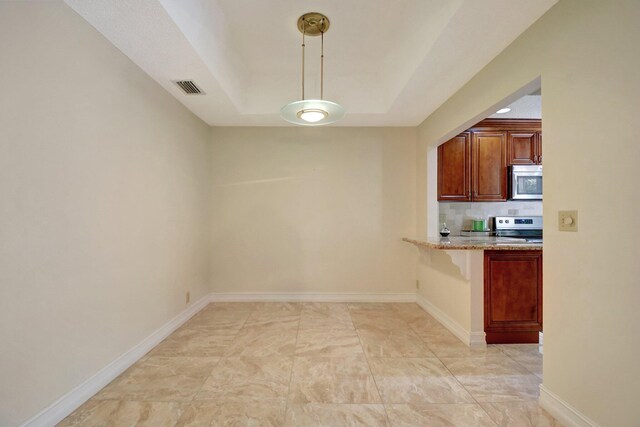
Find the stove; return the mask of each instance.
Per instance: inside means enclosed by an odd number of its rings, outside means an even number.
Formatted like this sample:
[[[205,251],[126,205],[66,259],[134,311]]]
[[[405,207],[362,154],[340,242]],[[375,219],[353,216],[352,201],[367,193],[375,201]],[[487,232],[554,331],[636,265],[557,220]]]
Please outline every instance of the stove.
[[[495,235],[499,237],[504,237],[521,238],[531,243],[543,243],[543,223],[542,216],[499,216],[494,218]]]

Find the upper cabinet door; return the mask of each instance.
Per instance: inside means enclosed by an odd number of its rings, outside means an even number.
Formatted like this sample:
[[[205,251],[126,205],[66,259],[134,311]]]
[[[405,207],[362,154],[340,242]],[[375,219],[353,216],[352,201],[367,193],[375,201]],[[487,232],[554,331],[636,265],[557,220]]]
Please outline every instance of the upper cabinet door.
[[[531,132],[526,131],[522,132],[508,132],[507,153],[508,151],[508,165],[530,165],[537,164],[538,153],[537,142],[537,134],[535,131]]]
[[[472,195],[473,201],[507,201],[507,136],[506,132],[472,132]]]
[[[471,148],[470,141],[471,133],[465,132],[438,146],[438,201],[471,201]]]
[[[542,132],[538,132],[537,135],[537,164],[542,164],[543,160],[542,162],[543,155],[542,157]]]

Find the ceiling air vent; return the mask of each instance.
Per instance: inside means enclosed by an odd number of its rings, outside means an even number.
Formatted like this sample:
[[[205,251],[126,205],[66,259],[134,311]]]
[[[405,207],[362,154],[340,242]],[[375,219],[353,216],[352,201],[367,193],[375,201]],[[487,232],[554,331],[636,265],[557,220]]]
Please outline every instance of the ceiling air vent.
[[[193,95],[204,95],[205,93],[191,80],[176,80],[178,81],[173,81],[176,85],[180,87],[186,94]]]

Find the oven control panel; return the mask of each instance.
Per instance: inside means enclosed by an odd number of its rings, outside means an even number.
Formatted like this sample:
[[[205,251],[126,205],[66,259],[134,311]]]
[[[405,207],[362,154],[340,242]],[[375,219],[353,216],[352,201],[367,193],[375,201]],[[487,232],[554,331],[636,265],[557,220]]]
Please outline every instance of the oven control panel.
[[[532,216],[528,217],[520,216],[500,216],[495,218],[495,230],[506,229],[542,229],[543,222],[542,221],[542,216]]]

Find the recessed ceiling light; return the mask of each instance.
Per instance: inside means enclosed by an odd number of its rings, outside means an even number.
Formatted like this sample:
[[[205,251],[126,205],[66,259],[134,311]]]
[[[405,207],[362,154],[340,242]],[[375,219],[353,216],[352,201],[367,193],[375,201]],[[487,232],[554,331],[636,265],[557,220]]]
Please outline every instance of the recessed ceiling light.
[[[503,114],[511,111],[511,109],[509,108],[503,108],[496,111],[496,114]]]

